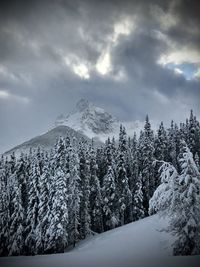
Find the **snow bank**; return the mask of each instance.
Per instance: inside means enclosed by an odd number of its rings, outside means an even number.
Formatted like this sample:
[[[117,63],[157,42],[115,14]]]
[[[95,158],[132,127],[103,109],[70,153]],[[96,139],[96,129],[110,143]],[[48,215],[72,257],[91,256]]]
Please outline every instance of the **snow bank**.
[[[171,245],[174,239],[170,234],[163,230],[167,228],[167,220],[161,219],[156,215],[131,223],[122,227],[97,235],[79,243],[75,249],[69,252],[62,254],[48,255],[29,257],[18,257],[0,258],[0,266],[5,267],[26,267],[41,266],[74,267],[133,267],[131,266],[140,267],[146,266],[150,267],[163,266],[161,267],[170,266],[170,267],[177,266],[185,267],[186,266],[199,266],[200,256],[192,257],[176,257],[172,256],[172,249]]]

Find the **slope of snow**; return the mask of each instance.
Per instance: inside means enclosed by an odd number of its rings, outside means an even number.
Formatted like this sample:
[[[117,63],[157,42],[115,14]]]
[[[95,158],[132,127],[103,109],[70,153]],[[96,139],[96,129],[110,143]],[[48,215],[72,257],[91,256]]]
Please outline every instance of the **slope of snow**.
[[[67,126],[58,126],[47,132],[43,134],[33,138],[30,140],[23,143],[4,153],[4,155],[8,156],[14,152],[16,157],[19,157],[22,152],[24,153],[28,153],[31,147],[32,151],[37,150],[38,147],[46,151],[50,151],[54,146],[58,138],[61,137],[65,138],[66,137],[70,137],[71,139],[74,137],[76,138],[77,142],[79,142],[83,140],[88,141],[86,142],[91,143],[91,139],[90,139],[82,133],[78,132],[71,128]],[[99,142],[94,142],[94,146],[99,146],[103,144]]]
[[[122,124],[126,127],[128,135],[133,136],[134,132],[138,133],[144,127],[144,123],[139,121],[131,122],[121,122],[113,116],[100,107],[96,107],[93,103],[88,102],[87,100],[82,99],[77,103],[75,111],[66,116],[62,115],[58,117],[55,123],[56,126],[61,125],[65,125],[70,127],[77,131],[81,132],[90,138],[97,138],[103,142],[109,137],[113,137],[118,138],[119,132],[120,124]]]
[[[9,267],[19,266],[22,267],[42,266],[75,267],[131,267],[133,266],[138,267],[148,266],[146,267],[167,266],[195,266],[199,266],[200,256],[192,257],[176,257],[172,256],[172,249],[171,245],[174,239],[170,234],[162,230],[167,228],[167,221],[158,217],[159,216],[155,215],[144,219],[110,231],[97,235],[79,243],[75,249],[65,253],[61,254],[48,255],[29,257],[20,257],[0,258],[0,266]]]

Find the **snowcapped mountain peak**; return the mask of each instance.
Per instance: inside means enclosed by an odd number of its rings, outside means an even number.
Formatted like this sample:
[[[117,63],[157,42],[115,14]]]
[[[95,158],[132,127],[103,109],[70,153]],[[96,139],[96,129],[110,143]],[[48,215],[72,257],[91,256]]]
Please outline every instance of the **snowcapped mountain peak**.
[[[85,110],[91,106],[91,104],[94,105],[87,100],[83,98],[81,99],[77,102],[76,107],[77,111],[81,112]]]
[[[96,106],[92,103],[85,99],[81,99],[77,102],[75,111],[65,116],[61,115],[56,119],[55,126],[59,126],[64,125],[69,127],[84,134],[90,138],[96,138],[104,142],[109,136],[111,137],[113,136],[118,137],[119,129],[121,122],[116,118],[102,108]],[[133,136],[134,131],[137,131],[138,127],[140,128],[141,123],[137,122],[130,123],[121,123],[126,127],[127,125],[127,130],[131,130]]]
[[[86,116],[90,114],[97,114],[95,115],[101,114],[105,114],[103,113],[109,114],[102,108],[98,107],[93,104],[95,103],[90,102],[87,100],[83,98],[79,100],[76,105],[76,112],[84,113]],[[113,117],[110,115],[109,113],[110,117]]]

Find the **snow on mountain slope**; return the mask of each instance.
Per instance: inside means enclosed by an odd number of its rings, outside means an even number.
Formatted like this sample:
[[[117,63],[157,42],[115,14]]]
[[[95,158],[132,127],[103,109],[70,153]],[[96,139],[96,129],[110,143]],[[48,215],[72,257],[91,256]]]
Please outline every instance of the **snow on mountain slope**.
[[[114,136],[118,138],[120,124],[122,124],[127,128],[127,132],[131,137],[134,133],[134,131],[139,132],[139,130],[143,128],[144,123],[139,121],[131,122],[121,122],[113,116],[111,115],[103,109],[98,107],[84,99],[82,99],[77,103],[75,111],[66,116],[60,115],[57,119],[55,123],[56,126],[61,125],[66,125],[72,128],[77,131],[81,132],[90,138],[97,138],[104,142],[110,135],[110,137]]]
[[[60,137],[67,137],[67,136],[71,138],[76,137],[77,141],[78,142],[82,140],[88,141],[89,144],[92,141],[88,137],[81,133],[76,131],[73,129],[67,126],[58,126],[49,131],[44,134],[35,137],[28,141],[23,143],[4,153],[6,155],[10,155],[13,151],[17,157],[21,154],[21,152],[25,153],[29,152],[30,148],[33,150],[38,148],[39,147],[45,150],[46,151],[48,151],[53,148],[55,144],[57,139]],[[101,145],[101,143],[94,140],[94,145],[97,146]]]
[[[181,257],[177,257],[172,256],[172,249],[171,245],[174,239],[170,234],[162,230],[167,228],[167,220],[161,219],[156,215],[144,219],[95,236],[80,242],[74,250],[61,254],[37,256],[16,257],[0,258],[0,266],[9,267],[26,267],[41,266],[78,267],[141,267],[153,267],[160,266],[164,267],[168,266],[172,267],[179,266],[183,267],[190,266],[199,266],[200,256]]]

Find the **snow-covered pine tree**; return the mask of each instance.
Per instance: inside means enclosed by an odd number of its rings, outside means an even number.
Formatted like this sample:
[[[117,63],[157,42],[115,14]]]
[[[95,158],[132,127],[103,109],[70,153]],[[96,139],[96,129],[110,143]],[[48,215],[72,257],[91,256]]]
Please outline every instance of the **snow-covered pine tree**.
[[[131,156],[131,169],[132,167],[131,174],[131,178],[129,182],[130,186],[130,189],[132,193],[133,193],[135,189],[136,181],[137,178],[139,173],[138,158],[138,144],[136,134],[135,132],[133,138],[131,141],[131,152],[130,150]]]
[[[200,254],[200,181],[200,175],[193,158],[192,154],[184,141],[181,141],[181,147],[179,157],[179,159],[181,174],[179,175],[174,167],[168,163],[164,163],[161,167],[161,185],[158,187],[150,201],[150,213],[154,211],[159,211],[170,217],[170,223],[169,230],[176,235],[177,239],[174,243],[174,255],[183,255]]]
[[[40,169],[38,159],[37,157],[34,157],[33,160],[31,171],[29,179],[29,186],[28,205],[27,209],[26,226],[26,231],[25,229],[26,234],[25,245],[25,249],[27,253],[32,255],[36,254],[36,235],[37,237],[36,229],[38,222],[38,215],[39,195],[39,189]]]
[[[67,230],[68,224],[68,200],[67,179],[66,174],[63,169],[65,165],[65,161],[66,151],[65,144],[62,137],[57,142],[55,149],[55,154],[53,158],[50,162],[53,169],[51,174],[50,181],[49,191],[50,197],[50,213],[49,217],[50,223],[46,231],[46,238],[48,242],[45,252],[52,253],[64,252],[65,249],[68,243],[68,234]]]
[[[182,141],[181,146],[179,158],[181,173],[179,179],[175,180],[174,198],[173,201],[172,212],[177,215],[172,217],[171,226],[178,238],[174,244],[174,255],[183,255],[200,254],[200,174],[194,161],[193,156],[189,149],[184,141]]]
[[[167,134],[163,124],[163,122],[162,121],[157,132],[157,135],[155,139],[154,148],[155,146],[154,154],[155,158],[160,161],[161,160],[166,160],[167,156],[167,144],[168,146]]]
[[[9,224],[10,220],[9,211],[9,198],[7,185],[6,180],[7,179],[6,174],[6,168],[3,156],[2,156],[0,160],[0,193],[1,191],[0,198],[0,256],[7,256],[8,252],[9,238]]]
[[[74,245],[73,246],[80,240],[79,226],[80,228],[80,199],[81,195],[80,186],[79,162],[79,161],[75,145],[73,143],[73,145],[70,156],[69,167],[70,172],[69,185],[69,199],[68,203],[69,207],[69,223],[68,227],[69,237],[69,243]]]
[[[197,152],[199,157],[200,155],[200,124],[196,117],[196,116],[193,115],[193,111],[191,109],[190,116],[188,123],[187,139],[183,139],[187,141],[188,146],[190,149],[193,155],[195,155]]]
[[[9,160],[7,160],[7,163],[8,167],[6,173],[7,179],[7,183],[9,199],[9,211],[10,215],[14,213],[14,201],[13,203],[14,196],[14,192],[13,187],[15,184],[17,179],[16,174],[16,168],[15,170],[16,164],[16,158],[14,153],[12,153]]]
[[[80,146],[79,152],[80,168],[80,187],[81,191],[80,200],[80,235],[81,239],[85,239],[89,234],[90,236],[90,226],[91,222],[90,215],[90,205],[89,201],[90,193],[90,175],[91,177],[90,170],[90,162],[88,150],[87,145],[82,142]]]
[[[113,156],[114,159],[116,159],[117,153],[117,148],[115,138],[113,137],[111,141],[111,152]],[[116,165],[115,168],[116,170]]]
[[[68,219],[68,209],[66,200],[66,196],[67,192],[65,182],[65,176],[61,167],[58,167],[53,178],[53,183],[50,185],[55,188],[54,189],[52,197],[52,203],[50,219],[51,221],[46,234],[49,238],[48,240],[48,244],[46,250],[49,253],[54,253],[63,252],[66,247],[68,243],[68,235],[67,231]]]
[[[106,155],[105,148],[103,147],[99,147],[101,148],[97,148],[96,155],[96,163],[98,167],[96,171],[96,174],[99,180],[100,186],[101,187],[102,187],[103,181],[103,177],[105,176],[106,172]]]
[[[136,179],[135,182],[136,182],[135,189],[133,193],[133,220],[135,221],[143,218],[144,216],[143,198],[142,185],[142,174],[140,173]]]
[[[118,207],[117,209],[119,213],[119,217],[120,225],[125,225],[123,224],[129,222],[130,214],[130,210],[132,210],[132,194],[129,187],[129,183],[127,175],[125,166],[126,162],[125,163],[126,157],[127,146],[126,133],[125,129],[121,124],[120,128],[119,139],[119,143],[117,159],[116,175],[117,177],[116,181],[117,191],[117,199]]]
[[[45,252],[47,248],[48,244],[47,230],[50,224],[50,209],[49,196],[50,198],[49,190],[50,182],[51,168],[48,153],[46,153],[45,156],[43,163],[43,168],[42,173],[39,178],[39,190],[40,194],[39,195],[38,216],[38,223],[36,229],[36,248],[37,254],[40,254]]]
[[[29,167],[30,167],[29,164],[28,160],[29,160],[27,155],[23,153],[21,153],[19,158],[16,162],[16,168],[15,166],[16,172],[16,176],[18,180],[18,182],[21,187],[21,203],[23,210],[24,214],[23,227],[23,238],[25,241],[26,237],[26,222],[25,218],[27,218],[28,206],[28,202],[29,182],[29,178],[31,173]],[[23,251],[24,254],[26,252],[24,251]],[[25,248],[23,249],[25,250]]]
[[[135,207],[136,202],[135,195],[136,191],[139,195],[139,190],[140,183],[141,181],[141,191],[142,189],[142,179],[141,180],[137,180],[139,179],[139,167],[138,154],[139,154],[138,147],[138,143],[136,138],[136,134],[134,134],[134,136],[132,140],[131,155],[132,153],[132,176],[130,180],[130,189],[132,193],[132,203],[133,217],[133,221],[137,220],[138,216],[141,216],[136,214],[137,207]],[[141,199],[142,199],[142,203],[140,208],[143,210],[142,213],[144,213],[143,201],[143,194],[144,193],[140,194],[142,197],[138,196],[138,207],[140,206],[139,201]],[[140,177],[141,178],[143,177]]]
[[[176,142],[176,133],[173,119],[171,122],[171,125],[169,129],[168,130],[168,151],[167,155],[166,162],[171,162],[174,167],[176,168],[177,166],[177,159]]]
[[[132,173],[133,167],[132,165],[133,161],[132,148],[132,144],[131,140],[132,141],[130,137],[128,137],[127,146],[126,152],[125,155],[125,163],[126,161],[125,166],[126,170],[128,179],[129,181],[129,186],[130,184],[130,179],[132,179]]]
[[[24,215],[24,211],[22,205],[21,190],[21,186],[18,181],[16,177],[16,173],[14,173],[12,178],[13,183],[12,186],[12,197],[10,200],[11,204],[13,208],[13,212],[10,214],[9,231],[9,238],[8,255],[11,256],[15,256],[20,255],[23,253],[24,241],[23,234],[24,230],[23,229]]]
[[[160,168],[159,169],[161,184],[158,186],[149,202],[149,214],[154,214],[155,212],[159,212],[161,216],[168,216],[171,211],[172,200],[173,198],[174,183],[178,178],[178,174],[176,169],[172,164],[167,162],[162,161],[160,162],[155,162],[160,164]]]
[[[168,158],[168,144],[167,133],[164,127],[163,123],[162,121],[157,132],[157,134],[155,138],[154,145],[155,150],[154,151],[154,156],[156,160],[161,161],[166,161]],[[158,171],[159,167],[159,164],[155,164],[154,166],[154,170],[155,188],[156,188],[159,186],[160,182],[160,175]]]
[[[118,218],[116,210],[117,206],[116,201],[116,190],[115,179],[116,181],[114,165],[115,167],[115,164],[114,159],[112,153],[112,145],[109,138],[108,139],[106,144],[107,168],[107,172],[103,179],[102,193],[103,203],[103,212],[104,230],[107,230],[115,228],[118,224]]]
[[[133,221],[133,208],[132,204],[133,198],[133,194],[132,196],[133,191],[131,189],[133,188],[131,188],[134,182],[134,176],[135,172],[134,167],[134,160],[133,156],[131,152],[131,147],[128,147],[125,156],[125,167],[128,180],[128,185],[131,195],[131,199],[130,203],[127,208],[126,215],[125,223],[129,223]]]
[[[200,123],[197,119],[195,115],[194,117],[195,133],[195,152],[193,153],[198,153],[199,158],[200,156]]]
[[[16,174],[16,160],[15,155],[13,152],[10,157],[10,160],[5,164],[9,166],[7,167],[6,168],[6,184],[8,192],[9,204],[9,234],[8,255],[19,255],[23,253],[24,242],[23,233],[23,229],[24,211],[22,206],[21,189],[18,178]]]
[[[25,156],[22,152],[19,159],[17,162],[16,170],[16,174],[18,178],[19,183],[21,186],[22,190],[21,194],[22,200],[22,205],[25,213],[24,215],[26,218],[26,214],[28,205],[28,190],[27,186],[28,182],[27,179],[28,175],[27,170],[27,163],[25,159]]]
[[[148,116],[146,116],[146,119],[144,127],[144,131],[140,134],[138,150],[139,150],[138,156],[139,160],[139,172],[141,172],[143,180],[142,190],[143,192],[143,203],[145,215],[149,215],[148,214],[149,201],[154,192],[155,188],[154,172],[153,168],[154,154],[154,139],[153,132],[151,129],[151,124],[150,124]]]
[[[90,170],[91,174],[90,183],[90,210],[91,224],[91,228],[94,232],[98,232],[99,233],[103,232],[103,227],[102,208],[102,198],[100,184],[99,179],[97,175],[98,166],[96,162],[96,155],[93,147],[91,147],[90,150]]]

